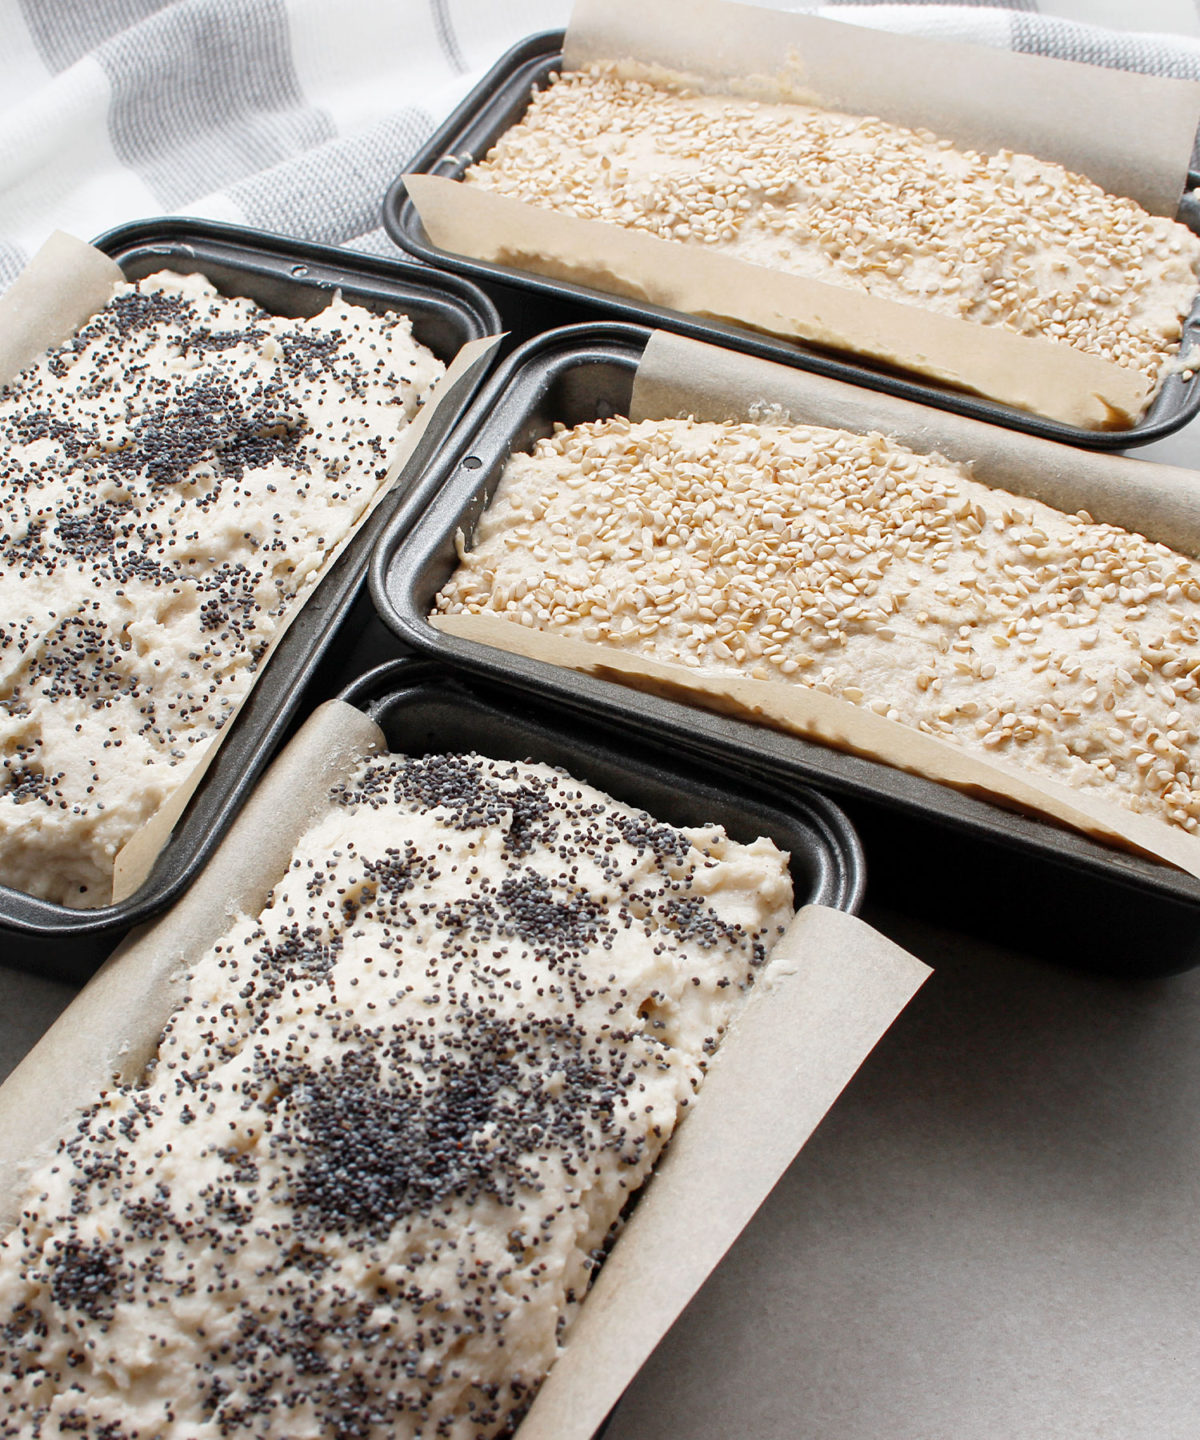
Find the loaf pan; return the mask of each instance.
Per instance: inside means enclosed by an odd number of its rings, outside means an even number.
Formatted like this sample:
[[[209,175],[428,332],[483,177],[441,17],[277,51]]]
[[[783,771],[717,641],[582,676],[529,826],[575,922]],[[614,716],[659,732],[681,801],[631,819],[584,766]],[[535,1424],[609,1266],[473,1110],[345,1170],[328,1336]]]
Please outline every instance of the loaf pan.
[[[468,386],[448,400],[423,438],[391,497],[382,502],[312,593],[264,667],[208,771],[145,882],[134,895],[117,904],[80,912],[0,886],[0,942],[5,962],[62,979],[82,981],[128,928],[165,908],[204,863],[297,711],[309,682],[358,596],[363,592],[370,550],[407,482],[435,452],[471,398]],[[464,343],[499,331],[498,317],[490,301],[467,280],[431,274],[417,265],[399,264],[214,223],[166,218],[140,222],[111,231],[95,242],[133,281],[161,269],[203,273],[224,293],[247,296],[274,313],[309,316],[324,308],[335,288],[351,301],[374,311],[401,310],[412,316],[415,337],[448,363]]]
[[[793,780],[776,782],[756,776],[715,748],[645,731],[631,737],[582,697],[535,698],[521,685],[448,670],[434,661],[407,656],[384,664],[353,681],[338,697],[360,709],[382,729],[391,750],[412,755],[469,750],[498,760],[532,760],[557,766],[615,798],[676,827],[720,824],[733,839],[747,844],[764,835],[789,852],[796,907],[814,903],[856,914],[865,892],[865,865],[859,841],[848,819],[833,802]]]
[[[418,259],[481,282],[497,299],[506,326],[520,341],[549,327],[611,317],[669,330],[884,392],[1058,441],[1100,450],[1119,450],[1161,439],[1200,414],[1200,379],[1170,374],[1146,414],[1133,427],[1115,431],[1093,431],[1040,417],[1004,405],[887,372],[867,360],[829,354],[723,322],[702,319],[665,308],[441,250],[431,243],[401,178],[386,193],[383,222],[393,241]],[[503,132],[522,118],[534,86],[542,86],[561,68],[563,31],[532,35],[505,55],[406,167],[406,173],[428,173],[457,179],[471,163],[485,156]],[[1177,219],[1200,234],[1200,206],[1192,194],[1200,176],[1192,174]],[[1180,354],[1200,341],[1200,293],[1184,325]]]
[[[649,736],[708,749],[772,784],[798,780],[819,788],[843,805],[861,835],[872,874],[872,900],[932,917],[1025,951],[1084,968],[1137,975],[1167,974],[1200,963],[1200,881],[1182,872],[882,764],[783,733],[667,700],[443,633],[426,620],[435,598],[457,563],[454,535],[461,529],[468,541],[510,453],[527,450],[559,421],[566,426],[627,412],[635,369],[649,334],[643,328],[615,325],[577,327],[541,337],[510,357],[468,415],[452,444],[418,482],[379,545],[372,563],[372,589],[378,611],[404,643],[477,675],[512,680],[562,704],[591,707],[630,740]]]
[[[358,678],[341,696],[379,726],[391,751],[412,756],[463,751],[554,765],[671,825],[710,829],[717,824],[744,843],[766,836],[789,852],[794,903],[855,911],[863,895],[864,873],[860,847],[845,817],[829,801],[793,786],[773,787],[744,783],[712,757],[649,741],[632,745],[587,714],[533,702],[519,689],[449,674],[433,662],[409,658],[382,666]],[[286,869],[293,842],[319,816],[331,773],[343,776],[368,748],[366,728],[345,704],[324,717],[320,744],[311,744],[253,798],[233,835],[233,853],[221,854],[167,922],[167,935],[152,927],[106,971],[107,985],[95,986],[49,1035],[45,1049],[8,1083],[0,1128],[6,1146],[0,1159],[0,1203],[15,1216],[23,1186],[21,1166],[46,1159],[36,1137],[69,1130],[79,1111],[113,1075],[134,1089],[163,1024],[179,999],[181,970],[221,938],[232,914],[256,911],[274,876]],[[748,1087],[744,1069],[731,1097],[798,1114],[805,1138],[870,1047],[864,1035],[900,1009],[899,987],[916,985],[914,962],[885,941],[875,954],[880,991],[865,1007],[854,995],[829,995],[831,966],[845,965],[848,957],[834,952],[819,971],[826,983],[801,987],[805,1011],[784,978],[786,1014],[817,1033],[819,1012],[843,1022],[846,1036],[810,1065],[785,1053],[799,1041],[790,1025],[770,1024],[753,1032],[758,1041],[781,1048],[783,1078],[766,1100]],[[734,1167],[728,1136],[718,1129],[689,1167],[707,1166],[714,1195],[723,1183],[710,1166]],[[244,888],[246,849],[277,813],[285,789],[280,830],[267,844],[268,857]],[[779,1149],[746,1183],[759,1199],[792,1156]],[[486,1138],[506,1100],[504,1093],[468,1118],[468,1127]],[[750,1215],[743,1198],[722,1224],[727,1243]],[[425,1119],[447,1098],[430,1083],[424,1094]],[[703,1226],[696,1241],[713,1264],[720,1255]],[[31,1103],[40,1123],[31,1129],[22,1125]],[[873,973],[860,956],[850,962],[858,975]],[[688,1271],[680,1284],[698,1288],[700,1275]],[[403,1357],[417,1352],[404,1338],[395,1349]],[[47,1076],[64,1080],[58,1089],[45,1084]],[[418,1122],[422,1095],[414,1086]],[[387,1236],[377,1236],[387,1261]],[[141,1010],[128,1004],[148,995]],[[743,1152],[755,1142],[741,1138]]]

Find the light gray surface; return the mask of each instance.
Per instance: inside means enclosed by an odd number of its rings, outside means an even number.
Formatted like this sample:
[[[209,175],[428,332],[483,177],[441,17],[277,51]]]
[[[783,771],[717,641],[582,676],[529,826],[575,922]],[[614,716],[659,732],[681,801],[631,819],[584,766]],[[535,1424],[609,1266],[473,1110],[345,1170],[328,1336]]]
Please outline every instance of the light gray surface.
[[[1200,971],[1156,982],[1123,982],[1052,967],[902,916],[868,913],[880,929],[935,967],[935,974],[877,1049],[722,1266],[660,1347],[621,1405],[605,1440],[1192,1440],[1200,1436]],[[1200,422],[1134,454],[1150,461],[1200,468]]]
[[[728,1440],[993,1440],[1017,1436],[1051,1440],[1192,1440],[1200,1430],[1200,1046],[1200,973],[1138,985],[1061,971],[902,917],[875,915],[877,925],[935,967],[934,975],[871,1057],[720,1269],[662,1345],[625,1400],[605,1440]]]
[[[605,1440],[1025,1440],[1195,1440],[1200,1434],[1200,971],[1156,982],[1128,983],[1060,970],[905,917],[873,913],[877,926],[935,967],[935,974],[878,1047],[722,1266],[660,1347],[620,1406]],[[1200,466],[1200,424],[1136,454],[1164,463]]]

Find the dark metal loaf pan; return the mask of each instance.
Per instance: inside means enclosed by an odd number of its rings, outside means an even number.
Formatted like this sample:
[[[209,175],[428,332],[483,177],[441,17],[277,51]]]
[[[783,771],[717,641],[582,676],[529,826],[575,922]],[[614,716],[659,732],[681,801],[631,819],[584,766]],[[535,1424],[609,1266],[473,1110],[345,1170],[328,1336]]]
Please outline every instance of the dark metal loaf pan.
[[[1175,870],[882,764],[743,721],[708,712],[438,632],[426,620],[437,593],[456,566],[455,535],[460,528],[469,540],[510,453],[526,450],[558,422],[570,425],[627,411],[635,369],[649,334],[636,326],[578,326],[532,341],[506,362],[469,413],[453,443],[422,477],[375,551],[371,585],[377,608],[403,642],[474,674],[517,682],[562,704],[591,706],[633,744],[644,736],[705,747],[771,783],[798,780],[817,786],[845,807],[864,842],[872,877],[872,900],[922,914],[1062,963],[1117,973],[1165,974],[1200,963],[1200,881]]]
[[[417,449],[393,496],[383,502],[315,589],[264,668],[213,763],[144,884],[125,902],[80,912],[0,886],[0,960],[62,979],[83,980],[129,927],[164,909],[203,865],[285,731],[340,625],[364,591],[370,551],[407,483],[434,454],[471,399],[472,385],[448,401]],[[412,316],[416,338],[448,362],[467,341],[499,332],[498,316],[489,300],[468,281],[429,273],[424,267],[389,262],[219,224],[166,218],[140,222],[110,232],[95,242],[134,280],[165,268],[206,274],[224,293],[247,296],[274,313],[310,316],[325,307],[335,287],[353,302],[379,312],[399,309]]]
[[[867,361],[817,350],[715,320],[702,320],[684,313],[441,250],[431,243],[401,178],[396,179],[384,200],[383,223],[393,240],[412,255],[447,270],[476,279],[496,298],[507,328],[521,341],[553,326],[612,318],[663,328],[877,390],[1055,440],[1095,449],[1118,450],[1164,438],[1200,413],[1200,378],[1169,375],[1151,407],[1135,426],[1118,431],[1093,431],[1042,418],[1004,405],[892,373]],[[458,178],[471,163],[485,156],[503,132],[523,117],[534,85],[541,86],[561,68],[563,31],[530,36],[505,55],[406,166],[406,173],[427,173]],[[1200,206],[1190,193],[1200,177],[1192,175],[1178,215],[1180,221],[1200,234]],[[1200,293],[1185,324],[1181,353],[1200,341]]]
[[[585,702],[532,698],[523,687],[450,671],[435,662],[408,656],[377,667],[348,686],[339,697],[361,709],[383,729],[390,749],[411,755],[470,750],[500,760],[532,760],[558,766],[616,798],[676,827],[721,824],[734,839],[748,843],[764,835],[789,852],[796,907],[812,902],[854,913],[860,907],[865,886],[865,865],[857,836],[844,814],[829,799],[793,781],[776,782],[749,776],[708,748],[643,734],[629,737]]]

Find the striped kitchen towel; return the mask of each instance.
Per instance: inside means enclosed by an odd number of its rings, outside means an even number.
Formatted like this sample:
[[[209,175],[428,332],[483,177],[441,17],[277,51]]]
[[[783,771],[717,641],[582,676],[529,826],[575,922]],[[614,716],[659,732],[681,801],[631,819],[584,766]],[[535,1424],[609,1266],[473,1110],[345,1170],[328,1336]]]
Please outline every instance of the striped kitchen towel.
[[[124,221],[173,211],[235,221],[278,233],[384,253],[396,253],[378,225],[382,196],[407,159],[504,51],[527,34],[565,25],[570,0],[235,0],[0,0],[0,290],[55,227],[87,238]],[[1099,29],[1047,11],[1080,12],[1085,0],[1012,0],[1011,6],[847,3],[820,7],[778,1],[784,9],[809,9],[857,22],[1168,75],[1200,78],[1200,30],[1192,0],[1145,0],[1135,8],[1139,25],[1191,30],[1194,36]]]

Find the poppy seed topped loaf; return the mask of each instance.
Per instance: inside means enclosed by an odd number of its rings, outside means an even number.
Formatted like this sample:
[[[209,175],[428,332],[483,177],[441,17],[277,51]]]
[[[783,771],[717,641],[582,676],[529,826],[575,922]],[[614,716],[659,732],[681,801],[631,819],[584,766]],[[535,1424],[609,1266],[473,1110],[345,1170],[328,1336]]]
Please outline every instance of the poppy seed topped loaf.
[[[307,1440],[487,1440],[521,1414],[553,1360],[627,1199],[644,1181],[793,911],[786,857],[768,840],[740,845],[718,828],[674,829],[548,767],[458,756],[385,756],[366,760],[302,840],[262,915],[239,920],[195,966],[146,1075],[97,1099],[30,1178],[20,1223],[0,1247],[0,1350],[5,1361],[0,1436],[188,1440],[238,1436]]]
[[[114,855],[181,781],[193,759],[241,701],[284,617],[379,491],[397,438],[444,368],[413,336],[406,316],[370,313],[336,299],[311,320],[274,316],[245,299],[222,297],[203,277],[163,274],[126,286],[67,343],[43,357],[0,391],[0,701],[0,883],[77,908],[109,902]]]

